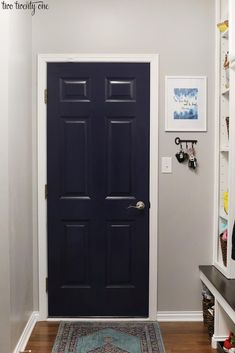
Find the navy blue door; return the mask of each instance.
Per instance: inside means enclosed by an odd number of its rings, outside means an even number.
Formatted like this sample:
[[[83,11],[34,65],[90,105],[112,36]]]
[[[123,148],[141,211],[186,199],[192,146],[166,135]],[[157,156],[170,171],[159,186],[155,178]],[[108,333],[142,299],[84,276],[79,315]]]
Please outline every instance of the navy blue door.
[[[49,63],[48,68],[47,143],[48,197],[48,274],[49,316],[53,317],[60,316],[113,316],[126,317],[131,316],[148,317],[149,279],[149,143],[150,69],[149,64],[141,63]],[[146,205],[140,204],[133,208],[140,200]]]

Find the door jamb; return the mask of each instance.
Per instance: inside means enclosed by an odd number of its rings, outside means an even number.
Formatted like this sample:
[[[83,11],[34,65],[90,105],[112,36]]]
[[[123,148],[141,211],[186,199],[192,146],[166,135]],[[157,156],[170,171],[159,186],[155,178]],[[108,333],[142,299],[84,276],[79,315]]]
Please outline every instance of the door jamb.
[[[157,314],[157,246],[158,224],[158,125],[158,97],[159,75],[158,69],[159,63],[159,54],[39,54],[38,59],[37,114],[37,181],[37,194],[38,240],[39,296],[39,320],[48,320],[48,296],[46,290],[45,282],[47,277],[47,204],[44,193],[47,182],[47,136],[46,125],[47,111],[44,99],[45,90],[47,86],[47,63],[52,62],[117,62],[146,63],[150,63],[150,182],[150,193],[149,197],[151,206],[149,216],[149,313],[148,320],[156,320]],[[108,320],[105,317],[98,320]],[[132,320],[134,319],[122,319],[124,320]]]

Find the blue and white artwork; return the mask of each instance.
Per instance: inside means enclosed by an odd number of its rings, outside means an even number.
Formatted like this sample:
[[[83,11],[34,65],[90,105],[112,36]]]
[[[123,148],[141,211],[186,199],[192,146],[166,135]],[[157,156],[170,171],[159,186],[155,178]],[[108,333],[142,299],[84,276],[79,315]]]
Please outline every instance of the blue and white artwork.
[[[198,120],[198,89],[196,88],[174,88],[174,119],[179,120]]]

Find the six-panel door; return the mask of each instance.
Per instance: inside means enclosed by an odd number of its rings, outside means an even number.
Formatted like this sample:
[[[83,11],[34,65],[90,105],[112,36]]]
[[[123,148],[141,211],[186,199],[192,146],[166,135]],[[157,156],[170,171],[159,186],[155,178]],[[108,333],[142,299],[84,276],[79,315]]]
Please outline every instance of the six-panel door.
[[[115,316],[124,317],[131,316],[148,317],[149,263],[149,107],[150,86],[149,82],[150,72],[149,64],[137,63],[49,63],[48,68],[47,150],[48,190],[48,244],[49,316]],[[143,210],[127,207],[134,206],[140,199],[146,205]]]

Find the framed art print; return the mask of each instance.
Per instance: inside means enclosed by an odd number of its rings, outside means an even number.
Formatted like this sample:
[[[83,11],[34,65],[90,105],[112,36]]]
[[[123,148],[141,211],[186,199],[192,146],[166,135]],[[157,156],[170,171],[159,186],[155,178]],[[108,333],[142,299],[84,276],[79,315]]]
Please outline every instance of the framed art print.
[[[204,76],[166,76],[165,81],[165,131],[207,131],[207,78]]]

